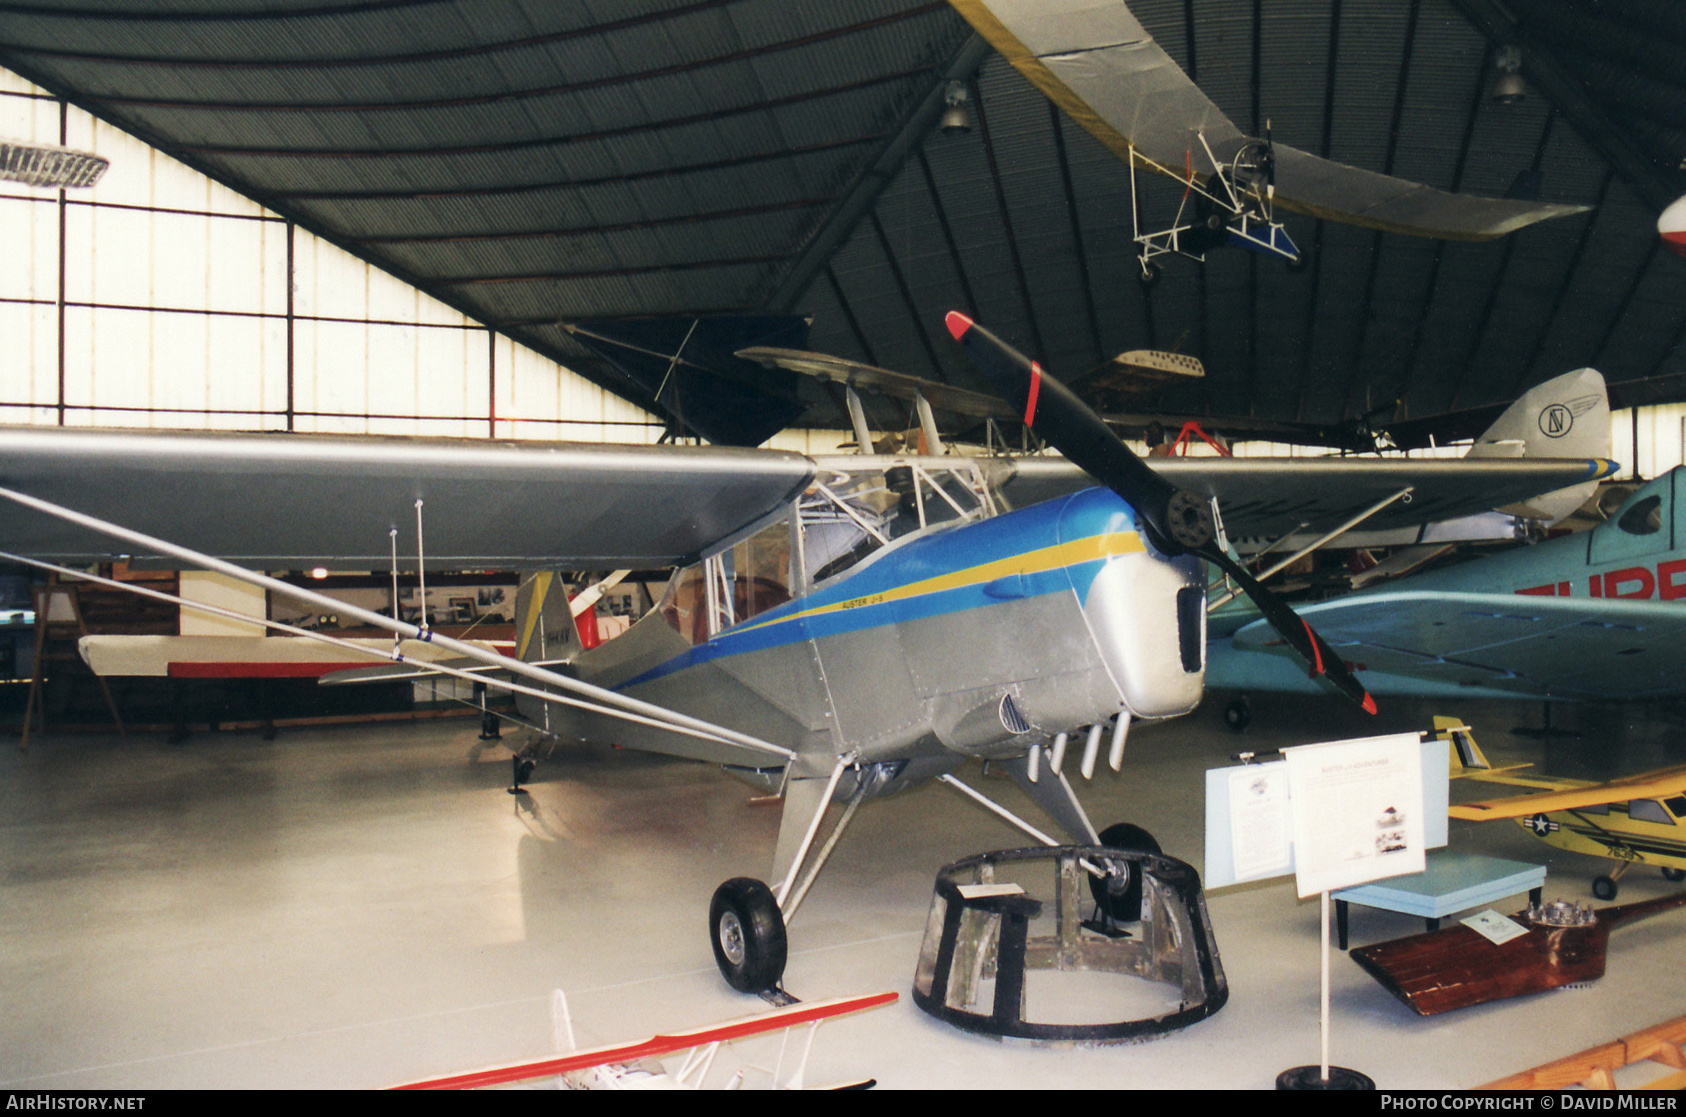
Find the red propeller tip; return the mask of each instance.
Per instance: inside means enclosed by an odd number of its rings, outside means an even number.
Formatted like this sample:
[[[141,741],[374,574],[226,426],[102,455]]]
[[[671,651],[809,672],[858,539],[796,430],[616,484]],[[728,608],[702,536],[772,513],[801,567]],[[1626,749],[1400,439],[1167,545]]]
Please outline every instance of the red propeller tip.
[[[957,342],[974,325],[973,321],[966,316],[957,311],[950,311],[945,318],[945,322],[950,333]]]
[[[1362,706],[1366,713],[1373,715],[1377,713],[1376,703],[1370,694],[1365,693]]]

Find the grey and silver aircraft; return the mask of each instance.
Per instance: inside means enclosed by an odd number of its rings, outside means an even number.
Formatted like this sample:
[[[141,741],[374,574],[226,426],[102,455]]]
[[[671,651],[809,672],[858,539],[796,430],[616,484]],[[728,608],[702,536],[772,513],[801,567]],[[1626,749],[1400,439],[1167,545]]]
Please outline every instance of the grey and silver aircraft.
[[[1347,522],[1366,509],[1379,528],[1450,517],[1517,501],[1609,472],[1605,460],[1179,459],[1144,463],[1057,380],[957,314],[949,329],[996,381],[1013,412],[1065,459],[869,455],[833,458],[733,449],[28,428],[0,429],[0,560],[83,567],[122,555],[217,571],[394,633],[390,661],[403,662],[408,641],[429,641],[473,664],[427,666],[512,690],[530,717],[556,737],[590,739],[711,762],[782,794],[784,809],[769,883],[736,877],[716,891],[708,932],[717,964],[736,989],[761,992],[779,987],[786,957],[785,925],[857,807],[865,800],[932,777],[976,796],[951,773],[976,758],[1001,764],[1070,838],[1087,845],[1122,840],[1115,828],[1097,834],[1066,777],[1074,767],[1088,778],[1102,755],[1117,770],[1131,722],[1183,715],[1201,701],[1205,673],[1207,563],[1238,579],[1309,666],[1367,708],[1371,700],[1327,644],[1241,570],[1223,547],[1223,526],[1252,535]],[[658,606],[619,637],[587,652],[573,642],[571,619],[539,577],[528,583],[516,657],[500,656],[411,623],[320,597],[257,571],[324,565],[342,569],[591,571],[677,567]],[[1121,865],[1097,867],[1096,901],[1122,893]],[[815,845],[828,804],[846,804],[831,836]],[[1050,845],[1055,839],[987,800],[983,804]]]

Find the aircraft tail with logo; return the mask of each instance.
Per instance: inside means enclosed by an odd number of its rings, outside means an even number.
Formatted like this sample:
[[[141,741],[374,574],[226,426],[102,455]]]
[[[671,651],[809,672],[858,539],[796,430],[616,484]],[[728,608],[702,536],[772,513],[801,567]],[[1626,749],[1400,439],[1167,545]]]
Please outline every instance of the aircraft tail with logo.
[[[1533,388],[1511,405],[1475,442],[1467,456],[1471,458],[1609,458],[1611,449],[1611,424],[1607,390],[1603,376],[1596,369],[1584,368],[1558,376]],[[1575,511],[1595,494],[1599,482],[1591,480],[1500,510],[1530,520],[1554,523]]]

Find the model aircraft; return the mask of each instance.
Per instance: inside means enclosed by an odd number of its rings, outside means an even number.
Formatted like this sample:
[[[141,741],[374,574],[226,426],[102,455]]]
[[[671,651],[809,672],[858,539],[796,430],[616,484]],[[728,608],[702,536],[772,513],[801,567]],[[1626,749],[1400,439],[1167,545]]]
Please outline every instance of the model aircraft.
[[[0,430],[4,561],[89,564],[124,554],[206,569],[394,634],[391,662],[407,663],[409,641],[424,640],[495,673],[426,665],[510,691],[546,738],[589,739],[712,762],[784,798],[771,882],[735,877],[717,891],[710,918],[711,947],[728,982],[748,992],[777,987],[785,961],[785,925],[863,800],[933,777],[973,795],[951,772],[973,758],[998,762],[1074,841],[1100,841],[1064,774],[1068,743],[1085,777],[1093,773],[1104,738],[1115,770],[1133,720],[1186,714],[1203,695],[1206,563],[1231,571],[1307,660],[1357,703],[1373,705],[1331,649],[1221,551],[1215,508],[1246,530],[1341,521],[1385,492],[1392,522],[1458,514],[1581,481],[1605,468],[1599,461],[1447,461],[1174,459],[1143,463],[1056,380],[957,314],[949,329],[1000,386],[1014,412],[1067,461],[864,455],[835,459],[727,448],[593,446],[26,428]],[[329,557],[338,569],[472,569],[677,570],[658,606],[622,636],[585,651],[562,596],[529,579],[513,657],[496,656],[417,624],[341,603],[255,570],[309,568]],[[817,831],[834,799],[847,805],[831,836],[815,850]],[[1044,841],[1041,831],[987,800],[987,807]]]
[[[1529,789],[1535,793],[1454,805],[1449,810],[1450,817],[1472,821],[1511,819],[1552,847],[1614,860],[1614,870],[1592,881],[1593,896],[1606,901],[1616,899],[1619,881],[1634,865],[1656,865],[1670,882],[1686,881],[1686,766],[1675,766],[1607,782],[1520,775],[1511,770],[1492,770],[1472,739],[1467,740],[1471,764],[1454,759],[1454,775]]]
[[[1686,468],[1677,468],[1637,489],[1607,521],[1587,532],[1558,537],[1299,608],[1375,694],[1410,696],[1630,700],[1679,696],[1686,691],[1677,656],[1686,623],[1686,522],[1676,518],[1686,491]],[[1276,651],[1276,638],[1258,621],[1214,619],[1207,686],[1243,690],[1318,692],[1319,685]]]
[[[1145,276],[1154,256],[1173,250],[1194,256],[1224,239],[1293,260],[1298,254],[1273,217],[1275,207],[1324,219],[1409,235],[1468,240],[1489,240],[1541,220],[1583,212],[1585,207],[1450,194],[1415,183],[1341,164],[1240,132],[1152,38],[1123,3],[1092,0],[951,0],[952,4],[999,53],[1046,96],[1132,168],[1143,167],[1184,183],[1186,205],[1196,188],[1206,211],[1146,239],[1137,231]]]

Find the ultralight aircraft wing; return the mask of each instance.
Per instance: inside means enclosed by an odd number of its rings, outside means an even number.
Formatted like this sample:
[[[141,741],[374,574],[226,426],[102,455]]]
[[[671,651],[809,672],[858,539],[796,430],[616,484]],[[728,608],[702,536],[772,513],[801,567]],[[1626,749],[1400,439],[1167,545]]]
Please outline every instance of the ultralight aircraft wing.
[[[952,4],[1005,59],[1072,118],[1120,157],[1168,174],[1182,175],[1191,152],[1196,156],[1195,173],[1205,178],[1203,152],[1195,136],[1200,133],[1218,161],[1226,162],[1250,142],[1153,39],[1120,0],[951,0]],[[1420,184],[1324,159],[1286,145],[1274,144],[1275,206],[1310,216],[1402,234],[1461,240],[1488,240],[1541,220],[1583,212],[1586,207],[1446,193]]]

